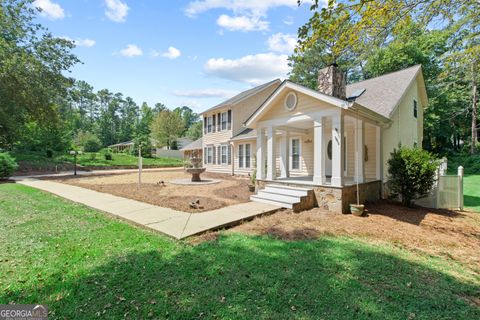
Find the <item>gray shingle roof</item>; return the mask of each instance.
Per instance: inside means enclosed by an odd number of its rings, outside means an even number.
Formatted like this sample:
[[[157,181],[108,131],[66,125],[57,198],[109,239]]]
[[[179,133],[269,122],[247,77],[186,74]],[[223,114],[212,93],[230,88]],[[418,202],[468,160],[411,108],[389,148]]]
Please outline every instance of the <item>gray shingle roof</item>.
[[[245,129],[233,137],[232,138],[231,140],[238,140],[245,139],[256,138],[257,134],[255,129],[247,128]]]
[[[242,92],[223,102],[201,113],[211,112],[210,111],[226,106],[231,105],[232,105],[242,100],[243,99],[253,95],[259,92],[268,87],[276,82],[278,82],[277,86],[281,83],[281,79],[276,79],[271,81],[253,88]]]
[[[374,78],[347,85],[347,97],[349,96],[357,90],[366,89],[366,91],[359,97],[355,101],[361,105],[390,119],[392,113],[400,101],[410,84],[421,70],[421,65],[417,65],[395,72],[390,73]]]
[[[202,149],[202,138],[200,138],[196,140],[182,148],[181,151],[186,151]]]

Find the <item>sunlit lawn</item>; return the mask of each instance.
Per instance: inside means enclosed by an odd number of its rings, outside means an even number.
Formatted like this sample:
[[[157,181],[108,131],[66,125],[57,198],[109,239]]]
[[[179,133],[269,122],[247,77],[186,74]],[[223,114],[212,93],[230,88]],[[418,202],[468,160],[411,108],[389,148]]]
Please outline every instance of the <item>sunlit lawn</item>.
[[[480,213],[480,175],[469,175],[464,177],[464,205],[467,210],[475,211]]]
[[[392,245],[375,245],[348,238],[331,236],[309,241],[285,241],[264,237],[228,235],[194,246],[184,242],[176,242],[165,237],[127,224],[90,209],[25,186],[14,184],[1,184],[0,192],[0,303],[46,303],[51,311],[50,318],[83,319],[142,319],[147,318],[200,319],[480,319],[480,309],[472,302],[480,293],[480,279],[457,263],[400,249]]]

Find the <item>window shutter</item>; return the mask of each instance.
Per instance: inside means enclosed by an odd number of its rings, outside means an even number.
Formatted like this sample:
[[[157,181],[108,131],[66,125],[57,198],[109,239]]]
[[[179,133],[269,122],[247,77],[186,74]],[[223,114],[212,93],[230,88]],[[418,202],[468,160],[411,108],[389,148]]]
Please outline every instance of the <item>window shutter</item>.
[[[221,164],[221,146],[218,146],[217,149],[217,157],[218,155],[217,160],[217,164]]]
[[[221,131],[221,115],[219,112],[217,115],[217,123],[218,131]]]
[[[231,128],[231,123],[232,119],[231,110],[228,110],[228,130],[232,129]]]
[[[207,149],[205,146],[203,153],[203,160],[204,164],[207,164]]]
[[[213,146],[212,147],[212,164],[216,164],[216,155],[215,148],[217,147]]]
[[[215,113],[212,117],[212,132],[213,132],[217,131],[215,130],[216,128],[215,124],[216,122],[216,118]]]
[[[231,145],[228,145],[227,150],[227,159],[228,159],[227,161],[230,166],[231,162]]]
[[[207,117],[205,117],[203,118],[204,122],[204,134],[208,133],[207,132]]]

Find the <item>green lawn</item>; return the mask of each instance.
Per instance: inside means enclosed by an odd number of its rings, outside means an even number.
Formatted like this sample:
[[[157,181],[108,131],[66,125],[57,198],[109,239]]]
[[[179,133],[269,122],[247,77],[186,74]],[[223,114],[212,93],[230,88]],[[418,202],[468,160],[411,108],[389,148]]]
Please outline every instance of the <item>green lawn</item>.
[[[45,171],[64,170],[72,167],[73,157],[68,154],[56,154],[51,158],[47,158],[44,153],[34,152],[18,152],[12,154],[16,159],[19,162],[21,171]],[[91,167],[97,167],[134,166],[138,164],[138,157],[127,154],[113,154],[113,160],[105,160],[104,153],[85,153],[78,156],[77,163],[82,166]],[[167,167],[182,166],[183,164],[182,159],[170,158],[153,158],[143,158],[143,166]]]
[[[480,175],[468,175],[464,177],[464,205],[467,210],[475,211],[480,213]]]
[[[467,301],[480,295],[480,279],[462,266],[455,263],[386,245],[375,245],[344,237],[324,237],[315,241],[283,241],[270,238],[235,235],[223,235],[219,239],[194,246],[181,242],[176,242],[165,237],[127,224],[90,209],[21,185],[13,184],[1,184],[0,192],[0,303],[46,303],[51,311],[50,318],[87,319],[153,318],[186,319],[458,319],[480,319],[480,309]]]

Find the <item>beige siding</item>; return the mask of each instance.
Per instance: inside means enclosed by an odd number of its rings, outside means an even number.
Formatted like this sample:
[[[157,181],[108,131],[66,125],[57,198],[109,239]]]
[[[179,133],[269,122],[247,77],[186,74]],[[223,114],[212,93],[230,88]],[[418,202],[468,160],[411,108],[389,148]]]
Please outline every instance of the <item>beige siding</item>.
[[[288,111],[283,105],[285,97],[290,91],[286,91],[278,96],[273,103],[272,107],[266,113],[261,119],[261,121],[274,119],[279,118],[285,118],[306,113],[318,111],[321,109],[330,108],[338,108],[321,101],[319,101],[306,95],[296,92],[298,101],[297,106],[293,111]]]
[[[273,92],[277,87],[277,85],[273,85],[266,88],[259,93],[242,101],[233,108],[232,109],[232,125],[234,136],[244,130],[243,124],[258,108]]]
[[[383,171],[384,180],[387,180],[388,168],[387,163],[391,153],[400,143],[405,146],[412,147],[416,141],[418,147],[422,148],[423,134],[423,110],[425,107],[422,103],[419,93],[418,85],[417,81],[414,81],[408,90],[397,108],[391,117],[392,123],[389,127],[382,130],[383,150]],[[413,102],[414,98],[417,102],[418,110],[418,118],[414,118],[413,113]]]
[[[203,147],[202,149],[209,146],[214,146],[216,154],[215,155],[215,159],[216,161],[218,156],[217,147],[223,145],[228,144],[232,136],[232,130],[223,130],[204,134],[202,141]],[[207,168],[207,171],[217,172],[232,173],[232,165],[224,164],[217,164],[217,161],[213,164],[204,164],[205,168]],[[218,113],[227,112],[229,108],[222,108],[203,115],[207,117],[214,115],[218,116]],[[216,123],[215,122],[216,129],[218,128]],[[216,118],[216,122],[218,121]]]
[[[367,153],[366,155],[368,158],[366,162],[364,162],[364,166],[365,176],[366,179],[376,179],[376,152],[377,154],[376,145],[377,147],[376,140],[376,127],[366,124],[365,127],[365,144],[367,149]]]
[[[355,131],[354,124],[350,122],[345,122],[345,127],[344,132],[346,139],[346,168],[344,168],[345,176],[348,177],[355,177],[355,158],[356,154],[355,147]]]

